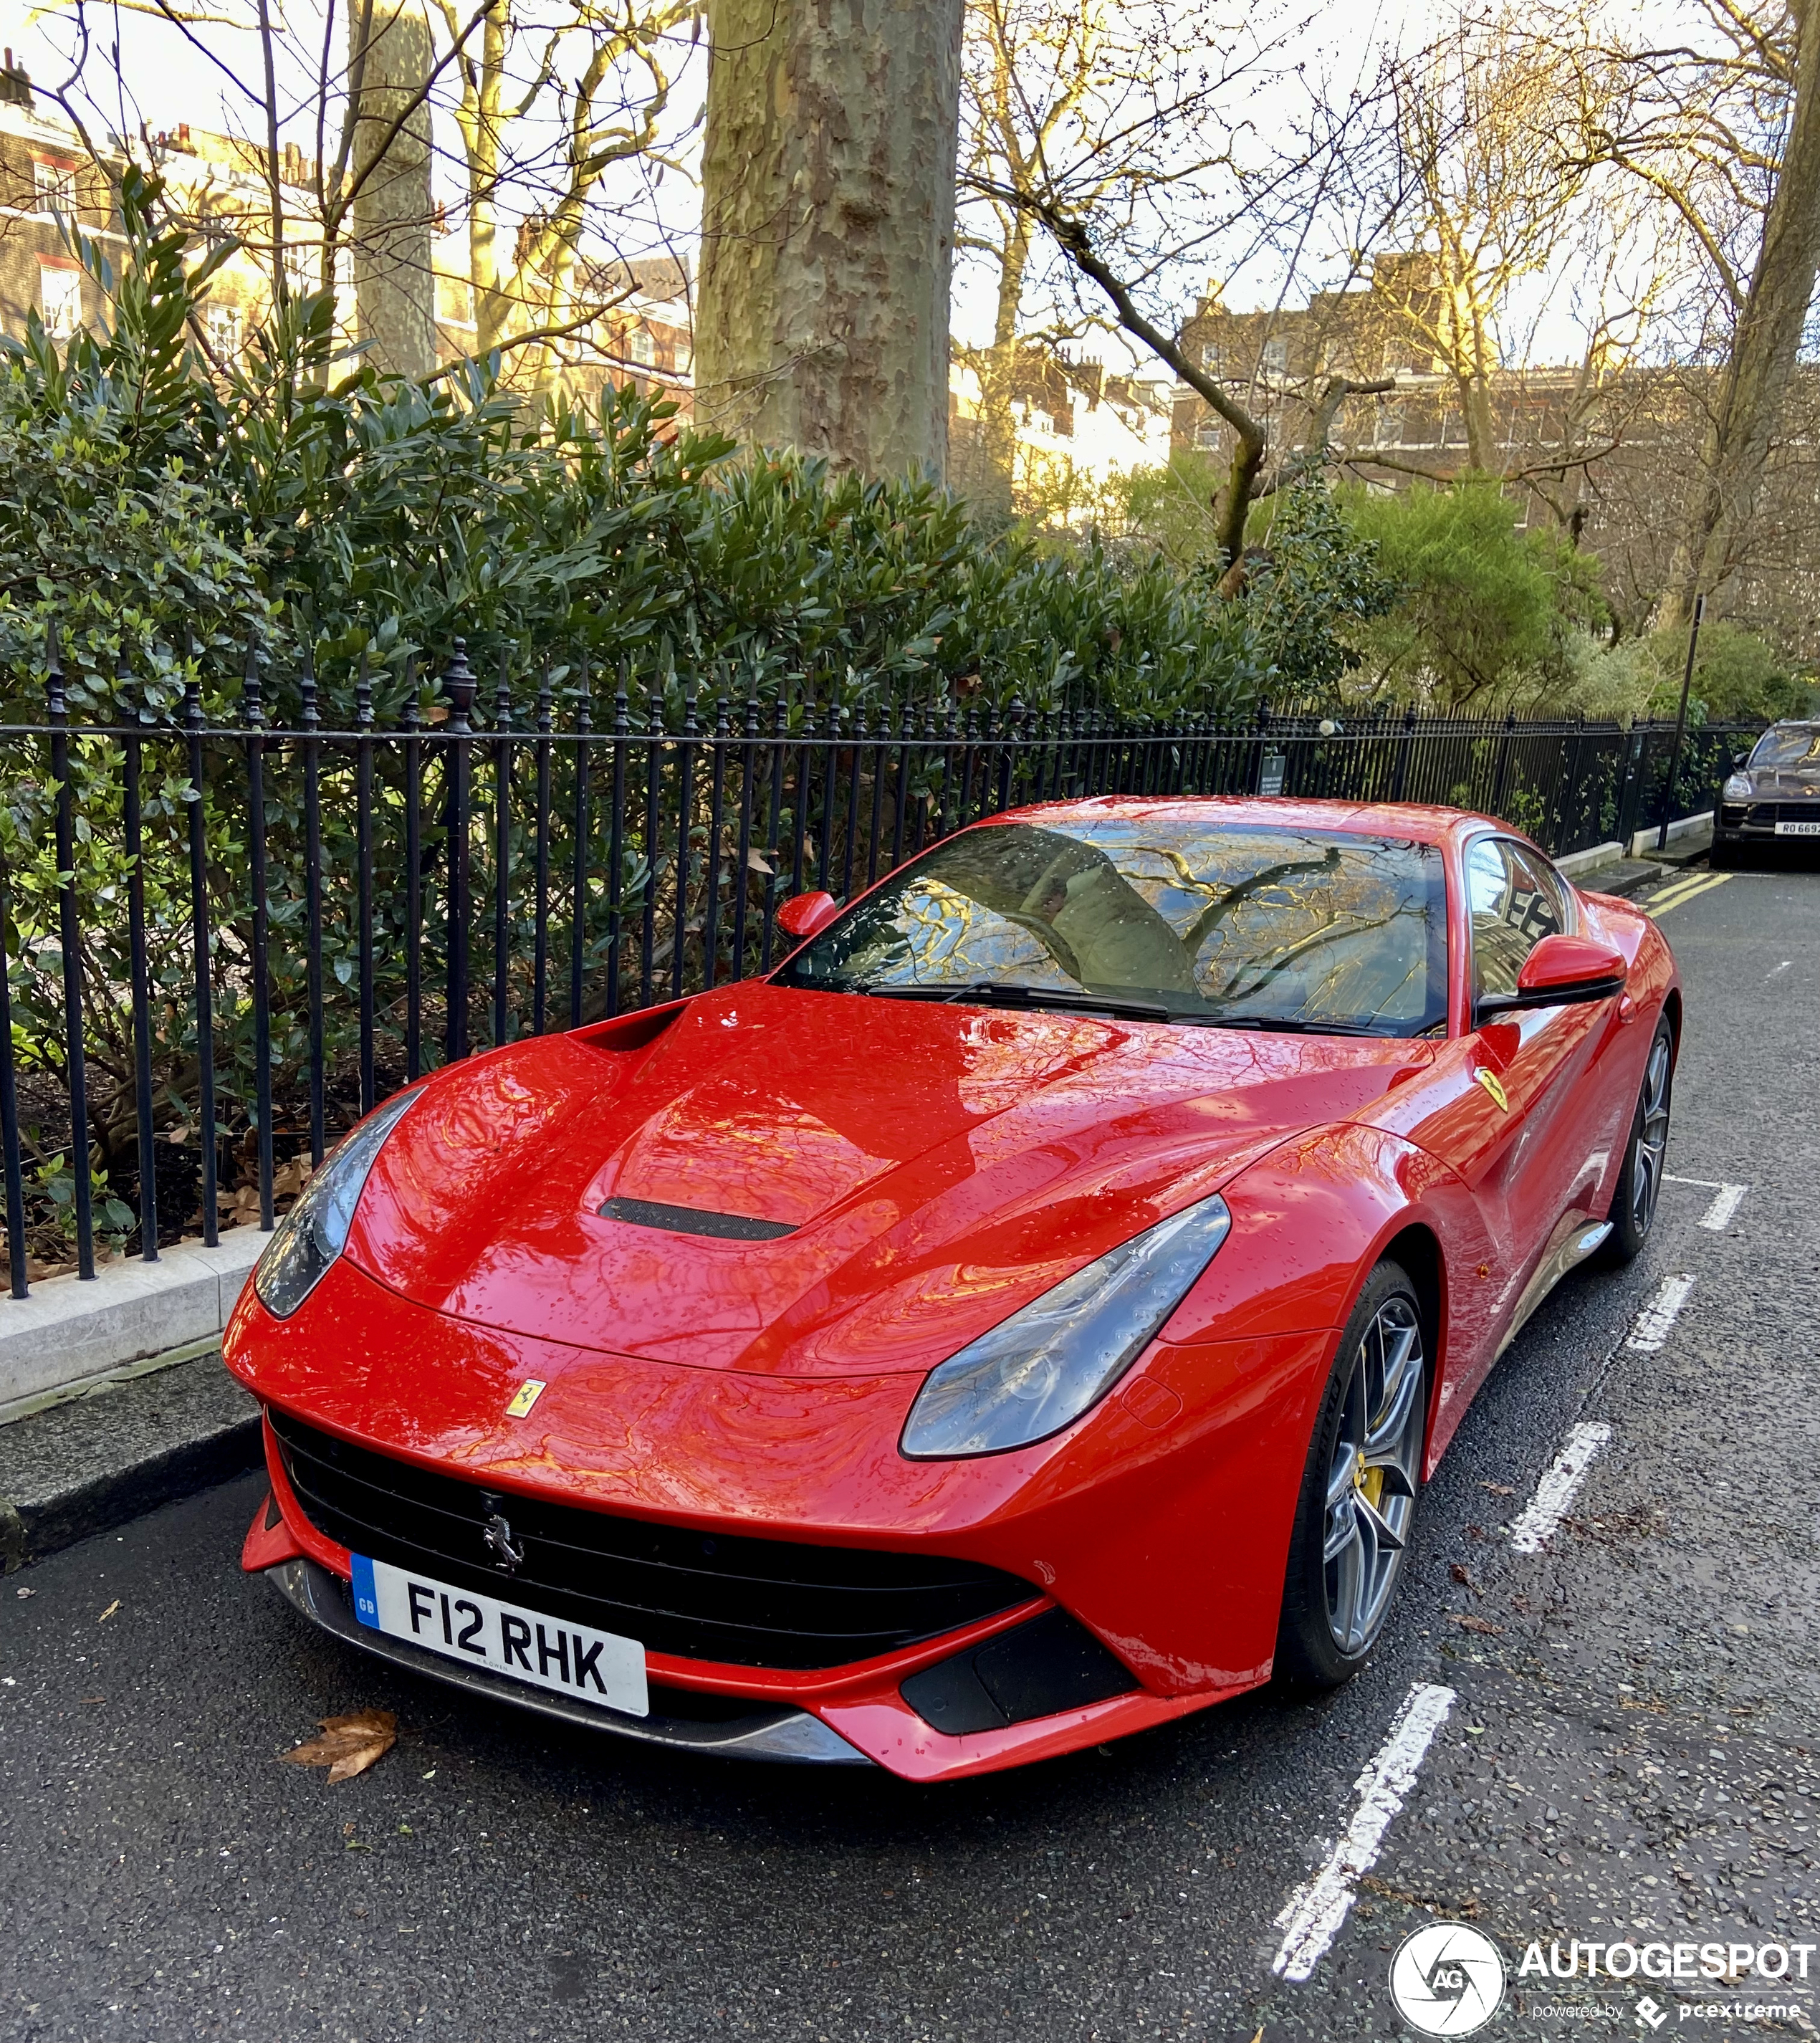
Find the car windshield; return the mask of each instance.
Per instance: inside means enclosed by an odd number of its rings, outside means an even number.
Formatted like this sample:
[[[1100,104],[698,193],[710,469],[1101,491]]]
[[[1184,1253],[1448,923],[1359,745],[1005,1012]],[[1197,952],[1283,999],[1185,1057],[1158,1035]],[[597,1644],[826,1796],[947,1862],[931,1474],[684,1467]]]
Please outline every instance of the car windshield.
[[[778,976],[781,983],[821,990],[1021,1006],[1094,1008],[1167,1022],[1408,1037],[1443,1025],[1446,1013],[1446,925],[1442,857],[1432,845],[1307,829],[1232,826],[1167,815],[990,825],[958,834],[905,867],[795,955]]]
[[[1808,764],[1820,769],[1820,726],[1787,726],[1772,728],[1760,738],[1749,761],[1753,768],[1783,768]]]

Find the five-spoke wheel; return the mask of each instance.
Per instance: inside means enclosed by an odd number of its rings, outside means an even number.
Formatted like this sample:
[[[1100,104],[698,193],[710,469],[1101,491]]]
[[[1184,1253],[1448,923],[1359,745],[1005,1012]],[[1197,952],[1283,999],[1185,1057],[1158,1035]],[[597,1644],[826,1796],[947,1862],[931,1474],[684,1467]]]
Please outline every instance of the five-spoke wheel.
[[[1385,1260],[1374,1269],[1349,1317],[1318,1414],[1292,1537],[1276,1658],[1277,1673],[1292,1682],[1331,1687],[1347,1679],[1365,1662],[1384,1628],[1412,1535],[1422,1477],[1430,1377],[1421,1308],[1411,1280],[1398,1264]]]
[[[1380,1307],[1354,1348],[1328,1470],[1323,1557],[1328,1620],[1335,1646],[1347,1657],[1359,1655],[1376,1639],[1403,1562],[1420,1478],[1425,1360],[1419,1319],[1412,1301],[1398,1294]]]
[[[1612,1228],[1599,1259],[1608,1266],[1627,1263],[1640,1252],[1653,1227],[1663,1177],[1669,1128],[1674,1059],[1674,1039],[1669,1022],[1665,1017],[1658,1022],[1651,1041],[1619,1179],[1608,1215]]]

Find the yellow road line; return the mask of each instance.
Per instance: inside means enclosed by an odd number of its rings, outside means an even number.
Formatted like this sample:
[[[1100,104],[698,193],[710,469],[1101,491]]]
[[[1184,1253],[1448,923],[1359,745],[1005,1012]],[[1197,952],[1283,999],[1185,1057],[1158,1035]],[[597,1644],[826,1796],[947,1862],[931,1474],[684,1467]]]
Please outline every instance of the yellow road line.
[[[1648,913],[1656,918],[1695,897],[1725,884],[1734,876],[1728,872],[1707,874],[1677,882],[1645,905]]]

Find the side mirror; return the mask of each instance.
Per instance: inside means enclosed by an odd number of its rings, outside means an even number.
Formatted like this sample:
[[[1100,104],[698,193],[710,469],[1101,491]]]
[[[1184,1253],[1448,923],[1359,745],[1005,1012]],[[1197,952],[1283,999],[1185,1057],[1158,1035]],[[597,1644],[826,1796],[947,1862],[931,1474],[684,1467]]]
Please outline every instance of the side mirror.
[[[1745,768],[1748,765],[1750,755],[1748,752],[1741,752],[1734,755],[1732,763],[1734,767],[1738,769]]]
[[[833,895],[823,891],[812,891],[791,898],[780,906],[776,913],[776,926],[787,935],[805,940],[816,934],[833,920],[839,912],[839,906]]]
[[[1474,1021],[1502,1014],[1548,1006],[1586,1003],[1613,997],[1623,991],[1628,969],[1623,954],[1611,946],[1588,937],[1558,933],[1543,937],[1533,949],[1520,971],[1515,995],[1489,996],[1477,1002]]]

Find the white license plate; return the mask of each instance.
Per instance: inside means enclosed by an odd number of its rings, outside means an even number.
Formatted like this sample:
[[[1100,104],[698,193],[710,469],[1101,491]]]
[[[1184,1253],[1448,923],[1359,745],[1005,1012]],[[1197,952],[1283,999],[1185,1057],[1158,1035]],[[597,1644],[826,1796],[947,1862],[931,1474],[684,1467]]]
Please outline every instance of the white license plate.
[[[600,1707],[642,1717],[649,1713],[645,1650],[638,1642],[573,1624],[358,1554],[353,1556],[351,1577],[355,1614],[362,1624],[450,1658]]]
[[[1780,836],[1804,837],[1820,837],[1820,817],[1812,820],[1779,820],[1776,825],[1775,834]]]

